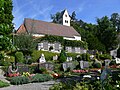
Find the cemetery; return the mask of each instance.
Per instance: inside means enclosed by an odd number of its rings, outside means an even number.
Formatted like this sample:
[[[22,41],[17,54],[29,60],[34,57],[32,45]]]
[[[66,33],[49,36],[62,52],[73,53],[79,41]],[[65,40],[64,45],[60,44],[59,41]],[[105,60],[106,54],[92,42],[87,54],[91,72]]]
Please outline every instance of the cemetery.
[[[92,4],[89,0],[86,2],[85,0],[81,1],[76,1],[80,3],[73,2],[72,0],[67,4],[62,1],[59,3],[55,1],[54,2],[42,0],[0,0],[0,90],[116,90],[120,90],[120,17],[119,13],[113,13],[118,8],[114,7],[110,13],[111,6],[117,6],[117,3],[112,3],[104,1],[99,2],[97,1]],[[67,9],[53,13],[56,11],[66,7],[70,10],[70,15]],[[94,23],[93,21],[93,16],[97,17]],[[104,14],[109,16],[101,17]],[[103,9],[102,3],[106,7]],[[94,8],[97,5],[101,7]],[[114,14],[109,15],[111,12]],[[76,19],[76,13],[78,14],[77,17]],[[103,10],[105,12],[99,12]],[[49,14],[51,18],[48,18]],[[91,14],[91,10],[93,11]],[[41,21],[46,20],[48,21]],[[17,26],[15,25],[20,24]]]
[[[59,85],[60,84],[64,86],[64,88],[68,89],[68,85],[70,89],[71,90],[73,90],[73,88],[79,88],[77,87],[70,87],[68,84],[68,83],[71,85],[79,85],[81,88],[85,86],[82,85],[83,82],[85,85],[87,84],[86,88],[90,88],[90,86],[89,85],[93,82],[91,81],[98,82],[99,82],[98,87],[98,88],[102,87],[100,82],[102,77],[104,77],[104,73],[102,72],[107,72],[108,77],[103,80],[106,80],[109,78],[116,81],[119,79],[120,79],[119,72],[120,74],[120,69],[119,67],[118,60],[116,61],[109,56],[102,54],[94,54],[91,59],[91,55],[87,53],[85,54],[66,53],[63,51],[60,52],[62,53],[53,53],[47,51],[33,51],[36,53],[31,55],[33,56],[30,58],[36,59],[36,63],[34,59],[33,62],[29,64],[30,63],[22,62],[14,62],[6,66],[7,67],[3,66],[3,69],[5,73],[4,75],[11,85],[19,85],[26,84],[30,83],[43,82],[51,80],[59,80],[58,86],[57,88],[60,88]],[[50,90],[57,90],[54,88],[56,88],[56,84],[51,87],[50,86]],[[111,83],[111,81],[108,82],[106,81],[107,83]],[[28,62],[31,61],[29,58]],[[47,54],[49,54],[48,57],[47,58]],[[118,85],[120,84],[118,80]],[[116,83],[117,84],[116,82],[112,82],[112,83]],[[19,61],[21,60],[17,60],[15,61]],[[94,87],[94,83],[92,87]],[[74,83],[69,83],[71,82],[73,82]],[[106,88],[106,86],[103,87]],[[16,59],[18,59],[17,57]],[[21,57],[20,59],[22,59]]]

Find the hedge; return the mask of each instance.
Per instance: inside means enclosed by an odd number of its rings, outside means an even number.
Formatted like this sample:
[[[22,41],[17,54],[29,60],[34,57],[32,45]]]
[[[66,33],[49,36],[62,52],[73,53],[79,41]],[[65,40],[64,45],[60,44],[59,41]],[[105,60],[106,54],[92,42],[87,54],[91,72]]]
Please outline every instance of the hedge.
[[[11,84],[15,85],[26,84],[30,82],[29,78],[24,76],[18,76],[16,77],[12,77],[10,81]]]
[[[48,81],[52,79],[52,76],[51,76],[47,74],[37,74],[34,76],[32,76],[32,78],[31,82],[41,82]]]

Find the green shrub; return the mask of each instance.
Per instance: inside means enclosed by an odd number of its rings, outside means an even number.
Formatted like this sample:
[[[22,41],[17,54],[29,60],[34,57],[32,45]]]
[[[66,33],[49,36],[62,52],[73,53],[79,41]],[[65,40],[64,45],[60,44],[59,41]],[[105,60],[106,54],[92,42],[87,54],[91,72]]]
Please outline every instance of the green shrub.
[[[30,65],[28,66],[29,68],[29,72],[32,73],[36,73],[38,70],[38,65]]]
[[[26,84],[30,82],[28,77],[22,76],[18,76],[16,77],[12,77],[10,81],[11,84],[15,85]]]
[[[15,55],[16,62],[20,62],[23,63],[24,61],[24,56],[22,52],[16,52]]]
[[[100,54],[99,57],[99,59],[103,60],[107,59],[110,59],[111,61],[112,57],[108,54]]]
[[[53,78],[48,74],[37,74],[34,76],[32,76],[32,78],[31,82],[42,82],[51,80]]]
[[[59,57],[59,62],[62,63],[66,61],[66,55],[64,51],[65,50],[62,50]]]
[[[115,65],[116,65],[116,61],[111,61],[109,64],[110,66]]]
[[[39,69],[41,73],[47,72],[46,68],[42,67],[39,68]]]
[[[6,82],[4,82],[0,80],[0,88],[9,86],[10,84]]]
[[[93,62],[93,67],[96,68],[101,68],[102,66],[100,63],[96,62],[94,64]]]
[[[83,61],[90,61],[90,54],[86,53],[85,53],[81,55]]]

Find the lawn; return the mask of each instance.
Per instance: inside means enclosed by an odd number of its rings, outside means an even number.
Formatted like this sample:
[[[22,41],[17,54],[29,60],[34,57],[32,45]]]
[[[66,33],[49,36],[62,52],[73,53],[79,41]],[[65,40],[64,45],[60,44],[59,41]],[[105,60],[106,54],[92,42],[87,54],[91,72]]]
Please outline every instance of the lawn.
[[[6,82],[4,82],[0,80],[0,88],[10,86],[10,84]]]

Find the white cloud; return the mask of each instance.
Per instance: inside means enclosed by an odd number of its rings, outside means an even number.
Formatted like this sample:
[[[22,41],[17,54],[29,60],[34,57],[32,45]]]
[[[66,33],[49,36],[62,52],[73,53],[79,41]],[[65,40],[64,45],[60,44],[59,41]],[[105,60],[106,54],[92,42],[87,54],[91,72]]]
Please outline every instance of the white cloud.
[[[53,9],[53,5],[50,5],[50,3],[46,1],[43,2],[42,0],[40,1],[29,0],[25,0],[23,5],[18,4],[18,1],[17,0],[13,0],[14,9],[13,10],[13,14],[15,18],[14,17],[13,23],[15,23],[16,27],[15,26],[16,30],[23,22],[24,18],[38,18],[36,19],[40,18],[43,19],[41,20],[50,21],[50,14],[49,14],[52,9]]]

